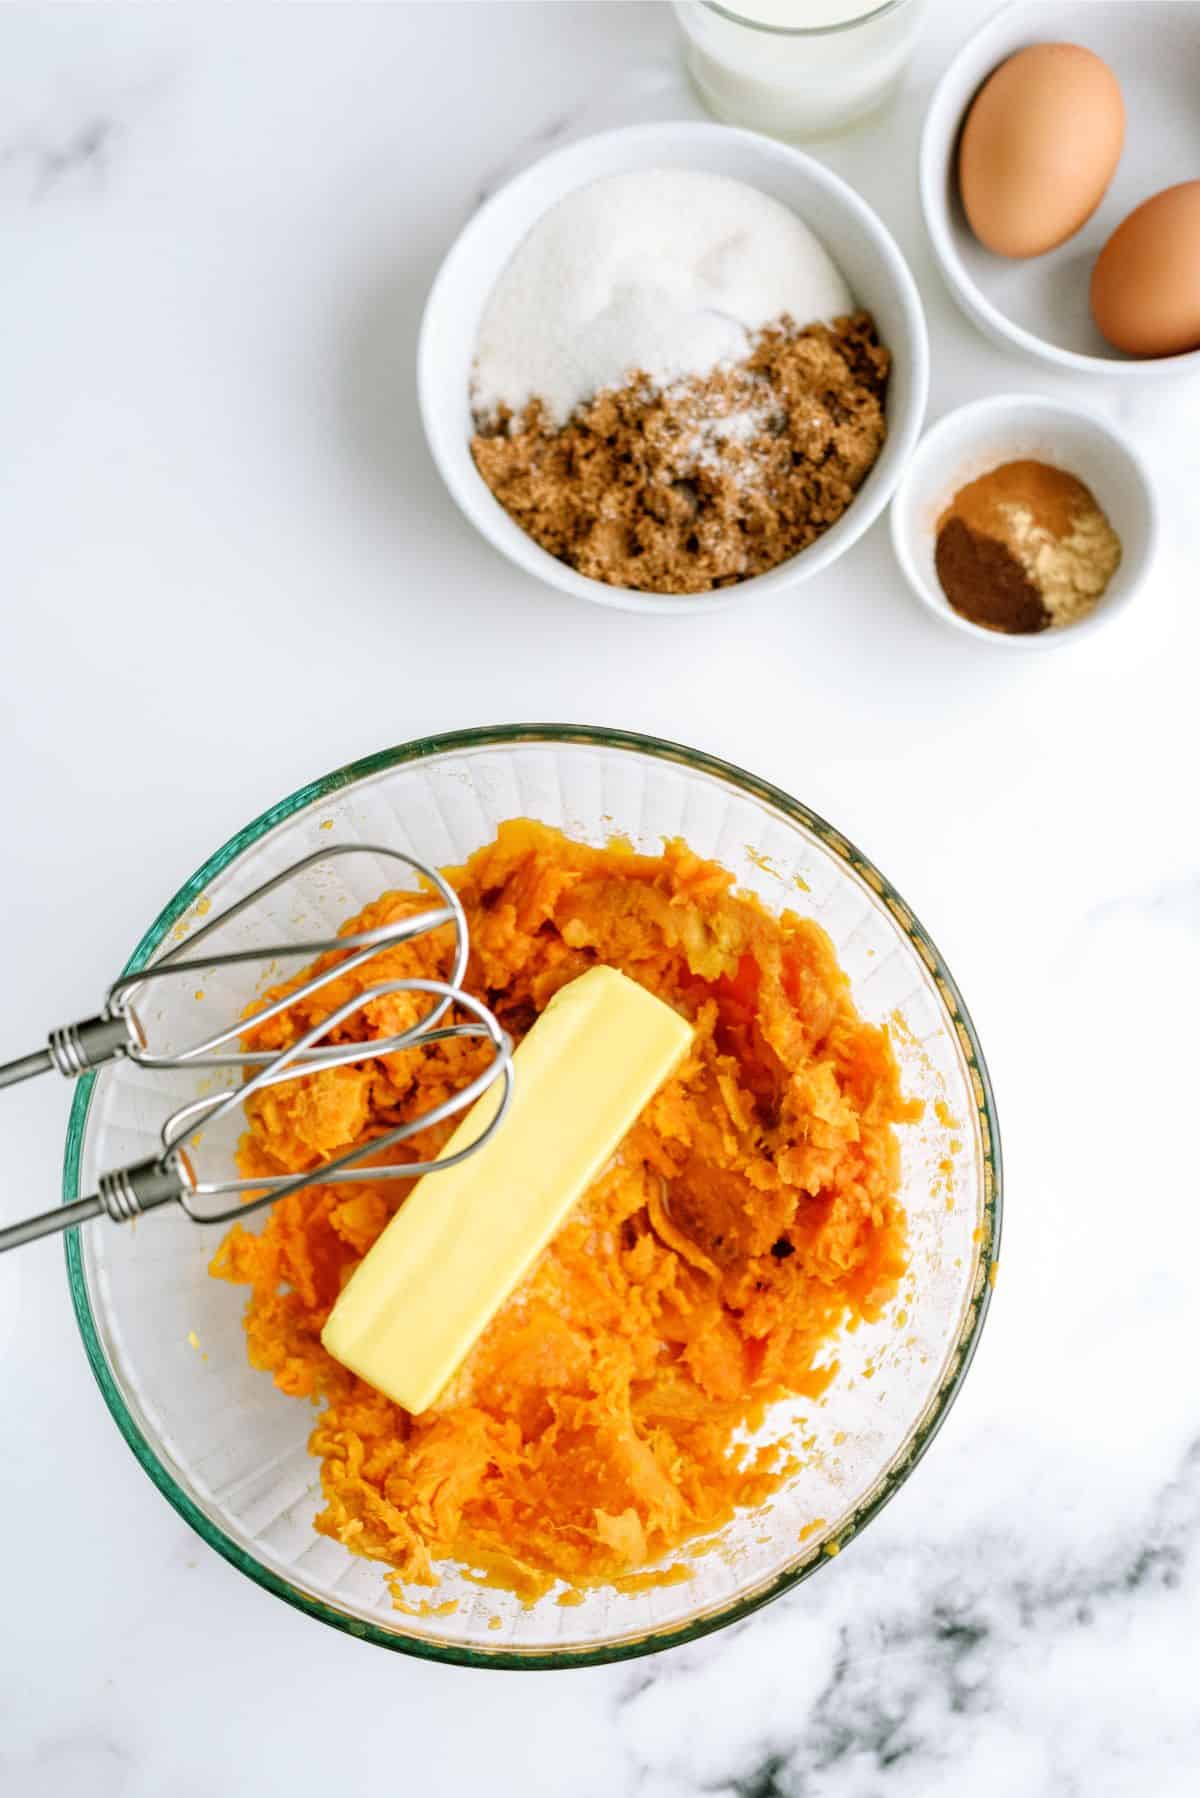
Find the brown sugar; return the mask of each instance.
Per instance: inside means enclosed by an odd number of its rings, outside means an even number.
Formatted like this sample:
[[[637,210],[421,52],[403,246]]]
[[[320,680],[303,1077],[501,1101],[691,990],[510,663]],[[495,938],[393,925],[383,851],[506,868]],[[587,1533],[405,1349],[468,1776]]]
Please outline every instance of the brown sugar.
[[[767,571],[805,548],[841,517],[872,468],[886,438],[885,401],[890,359],[868,314],[799,330],[788,320],[763,332],[747,361],[658,390],[643,375],[595,396],[556,431],[535,399],[519,419],[506,411],[478,422],[471,451],[482,476],[505,509],[542,547],[586,576],[611,584],[649,592],[687,594],[728,586]]]

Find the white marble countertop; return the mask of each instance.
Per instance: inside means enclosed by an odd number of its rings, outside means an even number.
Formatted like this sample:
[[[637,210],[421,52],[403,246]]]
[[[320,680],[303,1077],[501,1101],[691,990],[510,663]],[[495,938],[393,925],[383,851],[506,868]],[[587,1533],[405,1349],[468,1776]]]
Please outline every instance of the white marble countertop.
[[[817,1579],[734,1631],[647,1663],[534,1678],[443,1669],[378,1652],[296,1615],[209,1552],[147,1482],[112,1425],[81,1354],[57,1245],[0,1264],[6,1438],[1,1486],[0,1789],[10,1798],[210,1798],[214,1794],[410,1791],[423,1797],[942,1798],[1184,1797],[1200,1763],[1195,1646],[1200,1586],[1200,1414],[1193,1360],[1200,1222],[1191,1152],[1200,978],[1200,835],[1196,807],[1196,392],[1089,395],[1128,423],[1153,461],[1167,528],[1158,574],[1126,622],[1057,657],[989,656],[924,615],[900,583],[882,521],[841,563],[792,597],[685,625],[580,606],[535,587],[475,538],[438,483],[414,414],[413,344],[421,302],[441,254],[480,193],[537,145],[612,122],[689,112],[666,6],[488,6],[4,9],[0,16],[0,549],[5,639],[0,678],[5,804],[6,1053],[97,999],[149,919],[212,847],[284,792],[379,745],[462,724],[546,717],[636,727],[707,747],[793,790],[865,846],[925,919],[965,990],[993,1068],[1007,1150],[1008,1206],[998,1299],[966,1389],[923,1466],[862,1540]],[[986,346],[944,297],[918,220],[913,169],[918,125],[936,72],[989,0],[935,8],[908,90],[890,118],[818,150],[878,207],[910,257],[928,307],[934,351],[931,415],[992,390],[1081,391]],[[67,1098],[45,1080],[5,1104],[5,1216],[55,1202]]]

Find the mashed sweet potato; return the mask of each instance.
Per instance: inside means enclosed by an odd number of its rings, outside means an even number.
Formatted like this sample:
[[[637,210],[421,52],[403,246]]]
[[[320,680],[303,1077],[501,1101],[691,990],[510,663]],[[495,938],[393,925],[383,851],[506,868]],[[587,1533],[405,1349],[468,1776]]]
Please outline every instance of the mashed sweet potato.
[[[452,1558],[531,1598],[561,1578],[573,1587],[617,1580],[765,1498],[796,1467],[782,1444],[748,1453],[733,1446],[734,1433],[782,1394],[819,1395],[832,1376],[831,1342],[842,1325],[879,1314],[906,1264],[896,1123],[913,1119],[886,1034],[860,1020],[826,934],[810,920],[770,914],[723,870],[672,841],[660,858],[582,846],[539,824],[518,819],[452,874],[472,932],[468,982],[519,1040],[557,988],[599,960],[622,969],[695,1021],[695,1045],[433,1408],[415,1418],[350,1374],[323,1351],[318,1336],[342,1284],[404,1198],[404,1182],[306,1189],[275,1205],[258,1235],[235,1225],[212,1263],[214,1275],[252,1287],[245,1320],[250,1357],[286,1392],[322,1402],[310,1446],[320,1460],[325,1506],[316,1528],[412,1581],[436,1584],[435,1561]],[[479,1044],[463,1040],[313,1075],[252,1099],[240,1160],[248,1173],[303,1170],[425,1108],[483,1066]],[[256,1031],[255,1042],[283,1045],[353,992],[382,979],[445,969],[447,932],[397,947]],[[357,1036],[389,1036],[412,1019],[409,998],[382,1000],[351,1020]],[[363,929],[428,903],[412,894],[387,893],[344,928]],[[446,1127],[404,1145],[414,1158],[437,1151]]]

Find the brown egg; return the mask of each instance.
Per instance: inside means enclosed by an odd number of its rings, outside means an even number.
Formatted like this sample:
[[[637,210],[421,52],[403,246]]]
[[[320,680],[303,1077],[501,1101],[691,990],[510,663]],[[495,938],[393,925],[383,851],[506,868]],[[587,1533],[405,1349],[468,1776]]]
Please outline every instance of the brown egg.
[[[960,193],[970,226],[981,243],[996,253],[1013,259],[1043,254],[1072,236],[1094,212],[1113,177],[1123,146],[1125,114],[1119,83],[1110,68],[1091,51],[1069,43],[1034,44],[1014,54],[991,74],[971,104],[962,133],[958,163]]]
[[[1140,356],[1169,356],[1200,348],[1200,179],[1170,187],[1146,200],[1122,221],[1102,249],[1093,268],[1090,292],[1091,310],[1099,330],[1115,348]]]

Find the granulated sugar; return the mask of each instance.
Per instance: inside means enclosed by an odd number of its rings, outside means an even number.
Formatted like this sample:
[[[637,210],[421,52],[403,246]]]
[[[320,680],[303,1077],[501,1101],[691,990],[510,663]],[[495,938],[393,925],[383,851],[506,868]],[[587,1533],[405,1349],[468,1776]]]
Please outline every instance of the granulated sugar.
[[[658,388],[746,360],[758,332],[788,316],[800,327],[850,314],[853,296],[818,239],[788,208],[746,184],[703,172],[665,169],[606,178],[574,191],[544,215],[520,244],[488,300],[480,327],[472,392],[473,407],[482,420],[506,411],[519,417],[531,401],[539,400],[546,425],[562,426],[577,406],[639,372]]]
[[[675,435],[671,459],[675,479],[703,470],[725,470],[740,488],[760,482],[765,464],[751,447],[783,429],[787,419],[767,380],[741,367],[721,371],[717,380],[693,377],[671,383],[661,394],[662,415]]]

